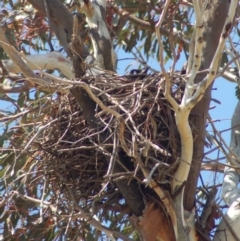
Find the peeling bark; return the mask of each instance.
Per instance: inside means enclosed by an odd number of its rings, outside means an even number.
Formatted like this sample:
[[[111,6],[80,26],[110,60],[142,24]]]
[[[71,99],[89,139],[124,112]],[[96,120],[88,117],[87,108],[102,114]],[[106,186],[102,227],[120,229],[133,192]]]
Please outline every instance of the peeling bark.
[[[139,224],[142,229],[142,234],[145,241],[150,241],[161,240],[168,241],[166,240],[176,241],[175,237],[174,232],[172,228],[170,219],[166,215],[164,211],[159,207],[154,207],[153,203],[146,207],[146,208],[144,212],[144,216],[139,223]]]

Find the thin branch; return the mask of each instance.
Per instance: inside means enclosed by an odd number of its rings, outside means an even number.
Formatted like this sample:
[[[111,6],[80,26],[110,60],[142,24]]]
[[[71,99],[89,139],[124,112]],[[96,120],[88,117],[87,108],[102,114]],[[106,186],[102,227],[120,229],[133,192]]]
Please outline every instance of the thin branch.
[[[163,45],[161,39],[160,28],[164,19],[165,15],[167,11],[170,0],[167,0],[166,2],[162,13],[157,24],[156,23],[155,29],[158,41],[159,47],[159,60],[161,69],[163,74],[165,78],[165,90],[164,94],[166,98],[172,106],[173,107],[176,112],[178,108],[178,105],[171,95],[170,96],[170,92],[171,82],[169,76],[166,71],[165,68],[164,64],[163,51]]]
[[[152,25],[148,22],[138,18],[133,14],[130,13],[125,10],[121,9],[116,6],[112,6],[112,7],[116,13],[117,13],[121,16],[128,19],[131,22],[136,25],[141,27],[142,28],[154,31],[154,26],[150,26]],[[174,42],[179,43],[184,43],[185,48],[189,49],[189,41],[188,41],[185,39],[183,37],[181,33],[174,30],[173,31],[173,38]],[[159,25],[161,34],[167,37],[169,37],[170,33],[171,32],[163,27],[160,26]]]
[[[16,195],[20,197],[22,199],[26,201],[28,201],[34,203],[38,205],[41,205],[42,203],[43,207],[49,207],[53,210],[52,211],[54,210],[55,212],[56,208],[56,207],[51,204],[51,203],[47,201],[43,201],[32,197],[30,197],[26,195],[24,195],[17,191],[12,191],[11,193],[14,195]]]
[[[19,55],[18,55],[13,47],[13,46],[10,45],[6,37],[5,36],[4,32],[1,26],[0,29],[0,44],[5,51],[8,55],[18,66],[26,77],[31,78],[35,78],[36,76],[33,72],[24,62]],[[30,86],[31,86],[31,83],[26,83]]]
[[[46,14],[48,19],[49,31],[48,39],[47,41],[49,45],[50,50],[53,51],[54,51],[54,50],[53,46],[51,42],[52,34],[52,21],[50,17],[50,13],[48,4],[47,0],[44,0],[44,6]]]
[[[235,148],[232,146],[229,147],[226,143],[224,139],[216,128],[211,120],[211,118],[209,114],[208,115],[209,122],[214,132],[218,137],[220,139],[220,143],[216,138],[212,140],[215,142],[215,143],[227,158],[233,167],[234,166],[238,166],[240,163],[240,157],[238,157],[238,155],[234,153],[233,149]],[[234,142],[235,144],[235,138],[234,140],[230,140]],[[224,146],[227,149],[226,151],[224,148]],[[232,130],[233,132],[233,129]]]
[[[219,74],[215,77],[217,78],[221,76],[223,77],[227,80],[231,82],[238,83],[240,79],[237,74],[234,74],[228,71],[224,71],[223,73],[223,68],[219,68]]]
[[[21,93],[29,90],[30,87],[29,86],[27,83],[22,84],[24,85],[18,86],[8,86],[0,85],[0,93]]]
[[[67,189],[71,198],[74,203],[74,208],[80,212],[78,216],[87,220],[89,224],[93,225],[95,228],[111,236],[111,237],[116,236],[120,238],[125,238],[122,240],[131,241],[133,240],[124,235],[118,232],[114,231],[113,231],[99,223],[93,216],[92,214],[88,213],[81,208],[78,203],[73,192],[72,191],[67,185],[66,187]],[[65,179],[59,174],[58,174],[63,181]]]

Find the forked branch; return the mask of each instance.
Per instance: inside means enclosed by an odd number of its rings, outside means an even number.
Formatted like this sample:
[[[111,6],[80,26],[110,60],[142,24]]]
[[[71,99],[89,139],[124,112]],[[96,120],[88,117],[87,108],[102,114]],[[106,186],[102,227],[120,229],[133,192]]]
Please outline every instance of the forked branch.
[[[175,200],[176,204],[177,212],[181,209],[181,214],[177,215],[181,221],[178,225],[186,227],[186,223],[183,210],[183,196],[184,188],[180,189],[188,177],[190,168],[192,163],[193,149],[193,142],[192,131],[190,127],[188,118],[191,110],[202,98],[206,90],[216,77],[218,70],[220,59],[225,45],[226,39],[231,31],[236,10],[238,2],[237,0],[231,1],[230,5],[218,46],[211,63],[207,76],[198,84],[194,84],[194,80],[200,67],[201,61],[203,42],[203,21],[199,1],[193,0],[193,4],[195,13],[196,21],[195,26],[194,39],[192,38],[194,42],[194,47],[190,48],[191,51],[190,56],[192,56],[188,64],[189,64],[187,74],[185,90],[181,103],[177,104],[171,95],[171,81],[163,66],[164,61],[162,51],[162,44],[159,31],[159,27],[161,26],[161,19],[164,15],[163,13],[156,27],[156,32],[158,37],[159,49],[159,55],[160,63],[165,79],[165,96],[166,98],[172,106],[175,112],[176,124],[180,135],[181,143],[181,161],[178,168],[173,177],[171,184],[172,192],[173,194],[180,190],[180,196]],[[183,229],[182,227],[178,228],[179,233],[175,236],[180,240],[181,233]],[[168,0],[165,5],[166,12]],[[181,237],[185,237],[183,233]],[[205,8],[204,4],[203,8]]]

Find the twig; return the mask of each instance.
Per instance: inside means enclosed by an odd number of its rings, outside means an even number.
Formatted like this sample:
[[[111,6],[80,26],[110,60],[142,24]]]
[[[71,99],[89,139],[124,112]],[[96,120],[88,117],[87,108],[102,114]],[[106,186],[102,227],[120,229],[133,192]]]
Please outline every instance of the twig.
[[[207,194],[206,200],[207,200],[204,206],[201,217],[200,218],[200,223],[202,228],[205,229],[205,228],[207,224],[207,220],[210,215],[212,212],[212,208],[214,204],[215,200],[215,197],[217,193],[218,189],[215,187],[213,187]]]
[[[11,193],[14,195],[16,195],[20,197],[21,199],[34,203],[38,205],[41,205],[41,202],[43,207],[48,208],[48,207],[52,209],[51,210],[55,213],[57,207],[53,205],[49,202],[47,201],[43,201],[43,203],[41,200],[27,196],[28,195],[24,195],[20,193],[17,191],[12,191]]]
[[[40,222],[44,221],[43,220],[43,206],[45,195],[46,195],[47,181],[45,177],[43,177],[44,185],[43,183],[42,196],[40,202],[41,202],[40,205],[40,215],[41,221]]]
[[[100,231],[104,232],[112,237],[116,236],[120,238],[125,238],[122,240],[131,241],[133,240],[124,235],[118,232],[114,231],[113,231],[99,223],[90,213],[88,213],[85,211],[79,206],[74,194],[73,193],[71,189],[67,186],[66,187],[74,204],[75,209],[79,211],[79,214],[78,214],[80,218],[83,218],[87,220],[89,224],[93,225],[94,227]],[[58,172],[58,174],[63,181],[64,181],[64,179]],[[75,213],[74,217],[76,215]]]
[[[114,129],[113,142],[113,149],[112,154],[110,158],[110,163],[109,161],[108,169],[106,175],[107,176],[108,176],[112,175],[114,166],[115,164],[116,156],[118,151],[119,141],[117,134],[117,129],[116,125]]]
[[[219,138],[221,142],[221,143],[215,138],[214,141],[217,142],[217,145],[220,149],[226,156],[228,160],[232,165],[233,166],[238,166],[239,163],[240,165],[240,159],[231,149],[226,143],[224,139],[222,138],[221,134],[217,130],[215,126],[211,120],[210,114],[208,114],[208,117],[210,125],[211,125],[214,132]],[[224,150],[224,147],[225,147],[228,150],[226,151]],[[222,142],[224,146],[221,145]],[[233,159],[232,157],[234,157],[234,161]],[[237,163],[234,162],[237,161]]]
[[[141,27],[142,28],[148,29],[150,30],[154,30],[154,26],[150,26],[152,25],[148,22],[138,18],[133,14],[130,13],[125,10],[121,9],[114,5],[112,8],[121,16],[122,16],[125,18],[126,18],[136,25]],[[173,38],[175,42],[184,43],[185,47],[188,48],[189,44],[189,42],[185,39],[183,37],[181,33],[173,31]],[[159,26],[160,28],[160,30],[163,35],[168,37],[170,34],[170,32],[166,29],[163,27]]]
[[[230,60],[222,69],[219,75],[215,76],[217,77],[223,74],[234,61],[235,63],[235,61],[240,59],[240,54],[236,54],[238,55],[234,55],[236,56]]]
[[[158,22],[155,27],[157,37],[159,46],[159,56],[160,66],[163,74],[165,78],[165,90],[164,94],[166,98],[175,110],[179,109],[178,108],[178,105],[171,95],[170,96],[170,92],[171,82],[169,76],[166,71],[165,68],[164,64],[163,51],[163,45],[161,39],[160,31],[159,29],[164,19],[170,0],[167,0],[165,4],[164,9]]]
[[[152,179],[152,176],[155,171],[160,165],[159,161],[158,163],[155,164],[155,165],[152,169],[147,178],[147,179],[144,180],[143,182],[145,182],[148,186]]]
[[[25,92],[29,90],[29,85],[28,83],[24,83],[24,84],[18,87],[14,86],[8,86],[0,85],[0,93],[20,93]]]

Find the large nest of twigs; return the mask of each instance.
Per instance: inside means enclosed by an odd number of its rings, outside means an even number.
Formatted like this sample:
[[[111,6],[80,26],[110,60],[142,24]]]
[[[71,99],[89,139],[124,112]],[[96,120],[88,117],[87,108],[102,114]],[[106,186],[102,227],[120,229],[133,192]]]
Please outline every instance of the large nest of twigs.
[[[115,187],[115,181],[122,178],[135,179],[141,186],[144,182],[143,168],[149,171],[150,177],[167,189],[171,175],[175,170],[180,151],[179,137],[175,122],[173,110],[163,95],[163,76],[159,74],[146,76],[143,80],[128,76],[121,77],[101,75],[95,78],[87,78],[83,81],[88,83],[89,87],[96,98],[102,102],[94,107],[96,122],[94,127],[90,128],[76,99],[70,94],[66,96],[60,95],[55,101],[47,120],[51,124],[44,130],[42,138],[38,145],[39,154],[44,173],[53,192],[59,192],[63,193],[67,190],[71,189],[75,196],[76,200],[83,200],[87,203],[103,193],[107,197],[108,203],[117,203],[122,197]],[[172,96],[179,102],[182,92],[181,76],[175,76],[171,91]],[[121,171],[115,169],[116,164],[121,166]]]

